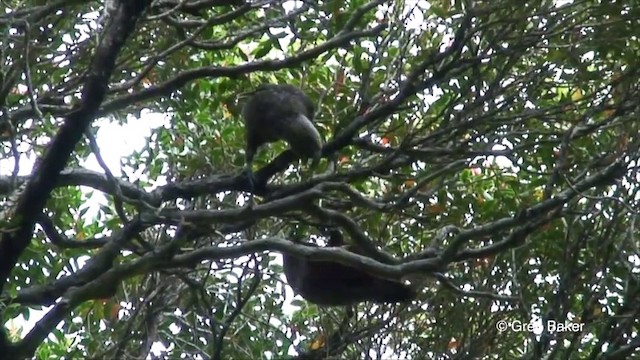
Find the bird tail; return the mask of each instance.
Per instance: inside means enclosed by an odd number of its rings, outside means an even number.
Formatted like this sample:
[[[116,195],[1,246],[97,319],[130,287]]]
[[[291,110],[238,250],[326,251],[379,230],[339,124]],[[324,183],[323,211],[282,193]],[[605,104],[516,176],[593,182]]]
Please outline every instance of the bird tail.
[[[320,134],[314,125],[312,121],[302,114],[298,115],[285,121],[276,129],[287,142],[298,156],[303,159],[305,158],[312,159],[312,167],[318,166],[322,153],[323,142]]]
[[[402,283],[383,279],[376,279],[375,290],[376,290],[374,302],[391,303],[406,302],[412,300],[418,293],[411,287]]]

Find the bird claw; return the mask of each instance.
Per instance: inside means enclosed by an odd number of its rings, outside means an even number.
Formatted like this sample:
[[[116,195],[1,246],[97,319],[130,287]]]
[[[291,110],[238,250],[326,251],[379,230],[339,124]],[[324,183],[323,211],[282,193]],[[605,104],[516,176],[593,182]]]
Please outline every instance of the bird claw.
[[[241,214],[252,212],[256,205],[253,194],[251,194],[249,198],[246,202],[246,204],[243,208],[241,212]]]
[[[254,195],[256,187],[256,181],[255,176],[253,172],[249,166],[246,166],[242,171],[242,175],[246,178],[248,185],[249,198],[246,202],[245,210],[250,211],[256,206],[255,202]]]
[[[249,187],[249,191],[253,194],[254,191],[255,193],[255,188],[256,180],[252,170],[249,166],[245,166],[242,171],[242,176],[246,178]]]

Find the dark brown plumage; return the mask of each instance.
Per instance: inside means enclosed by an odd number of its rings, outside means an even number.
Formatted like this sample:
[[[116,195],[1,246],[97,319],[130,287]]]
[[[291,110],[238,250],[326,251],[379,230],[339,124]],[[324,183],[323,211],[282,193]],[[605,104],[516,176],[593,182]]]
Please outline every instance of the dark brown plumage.
[[[370,301],[378,303],[394,303],[410,301],[416,296],[416,290],[400,282],[380,278],[369,274],[358,269],[341,264],[337,262],[308,260],[291,255],[284,254],[284,271],[288,282],[295,292],[306,300],[314,304],[331,306],[348,305],[366,301]],[[341,234],[334,232],[329,238],[328,246],[339,246],[343,244]],[[310,246],[316,245],[306,244]]]
[[[287,142],[295,154],[302,159],[313,159],[313,165],[318,163],[322,151],[322,138],[313,124],[314,108],[313,104],[307,95],[297,87],[286,84],[263,84],[250,94],[251,96],[244,106],[242,111],[245,123],[246,139],[246,163],[250,170],[253,158],[259,147],[265,144],[283,140]]]

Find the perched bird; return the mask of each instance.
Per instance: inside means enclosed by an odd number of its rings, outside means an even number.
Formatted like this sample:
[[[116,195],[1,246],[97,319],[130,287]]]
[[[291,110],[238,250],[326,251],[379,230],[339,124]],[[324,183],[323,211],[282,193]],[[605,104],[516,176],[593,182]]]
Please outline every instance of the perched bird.
[[[313,304],[334,306],[349,305],[361,302],[370,301],[378,303],[394,303],[410,301],[416,296],[416,291],[411,287],[400,282],[381,278],[371,275],[361,270],[332,261],[309,260],[291,255],[283,254],[284,264],[284,271],[288,283],[296,293]],[[339,246],[344,245],[341,234],[337,230],[331,232],[329,237],[328,246]],[[309,246],[317,246],[310,244],[305,244]]]
[[[321,157],[323,144],[321,136],[313,124],[314,106],[309,97],[301,90],[293,85],[283,84],[263,84],[251,92],[245,95],[251,96],[244,106],[242,112],[245,124],[246,148],[246,169],[250,172],[254,155],[263,144],[284,140],[288,143],[292,151],[301,159],[312,159],[312,166],[316,166]]]

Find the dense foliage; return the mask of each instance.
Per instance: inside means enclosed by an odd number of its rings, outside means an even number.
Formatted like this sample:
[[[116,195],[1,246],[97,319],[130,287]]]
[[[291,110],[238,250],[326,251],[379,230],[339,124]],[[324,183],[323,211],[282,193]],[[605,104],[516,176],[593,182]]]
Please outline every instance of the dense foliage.
[[[637,236],[640,87],[639,7],[623,1],[535,1],[231,0],[77,1],[4,0],[0,17],[0,312],[3,325],[0,347],[2,358],[77,359],[195,358],[199,359],[318,358],[482,358],[617,359],[632,356],[640,346],[640,248]],[[238,95],[264,82],[293,84],[304,89],[316,104],[316,125],[326,142],[319,168],[300,163],[282,142],[261,150],[255,160],[255,206],[245,206],[250,186],[243,172],[244,138]],[[383,277],[408,278],[424,287],[411,305],[361,305],[351,309],[315,306],[295,297],[283,281],[281,252],[343,262]],[[342,249],[310,248],[288,241],[293,233],[321,243],[321,227],[338,226],[348,242],[365,250],[359,256]],[[123,130],[112,135],[145,142],[115,165],[103,160],[116,150],[100,129],[116,124],[151,129],[150,133]],[[548,322],[579,325],[561,332]],[[86,165],[97,160],[100,172]]]

